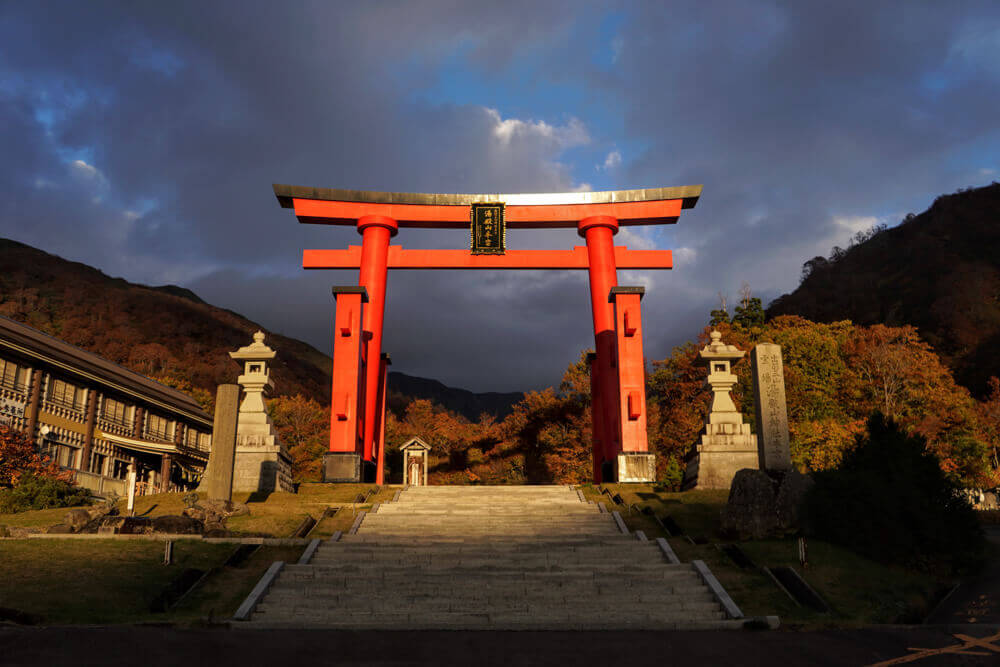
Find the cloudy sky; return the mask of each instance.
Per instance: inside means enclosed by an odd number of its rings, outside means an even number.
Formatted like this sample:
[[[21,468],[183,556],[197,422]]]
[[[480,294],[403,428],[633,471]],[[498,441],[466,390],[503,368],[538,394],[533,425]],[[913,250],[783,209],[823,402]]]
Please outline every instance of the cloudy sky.
[[[0,11],[0,234],[135,282],[187,286],[208,301],[329,351],[332,309],[329,285],[356,283],[354,272],[303,272],[300,250],[359,243],[356,231],[300,224],[273,199],[271,183],[393,191],[444,192],[537,192],[704,184],[702,200],[674,226],[622,232],[616,242],[632,248],[673,248],[674,270],[620,275],[620,284],[645,284],[646,357],[660,359],[703,327],[720,291],[734,300],[744,280],[766,301],[797,286],[802,263],[876,223],[896,224],[906,213],[922,211],[939,194],[1000,179],[1000,3],[986,2],[600,2],[247,2],[8,2]],[[393,272],[389,278],[385,345],[399,370],[475,390],[519,390],[552,385],[592,340],[586,275],[578,272]],[[573,232],[510,231],[510,248],[567,248],[582,242]],[[467,232],[405,230],[393,240],[408,247],[467,247]]]

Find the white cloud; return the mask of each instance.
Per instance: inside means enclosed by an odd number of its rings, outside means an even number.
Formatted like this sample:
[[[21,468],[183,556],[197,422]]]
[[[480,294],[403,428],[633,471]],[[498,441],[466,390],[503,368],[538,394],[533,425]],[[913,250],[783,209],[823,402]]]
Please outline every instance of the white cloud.
[[[619,150],[614,150],[609,152],[604,161],[603,166],[599,166],[598,169],[603,169],[605,172],[618,167],[622,164],[622,156]]]
[[[571,117],[564,126],[552,125],[543,121],[524,120],[516,118],[502,119],[497,109],[487,108],[487,112],[494,120],[493,134],[503,145],[509,145],[515,140],[542,140],[553,144],[560,149],[565,149],[590,143],[590,136],[584,124],[577,118]]]
[[[834,216],[832,222],[837,230],[836,235],[839,236],[845,231],[852,235],[860,231],[865,231],[874,226],[882,223],[885,219],[875,216]]]

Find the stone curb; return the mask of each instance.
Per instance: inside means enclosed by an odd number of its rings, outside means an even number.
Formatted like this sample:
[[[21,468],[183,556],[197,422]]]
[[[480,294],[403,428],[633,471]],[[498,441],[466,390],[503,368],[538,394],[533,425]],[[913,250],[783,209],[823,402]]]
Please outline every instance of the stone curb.
[[[630,533],[621,516],[617,511],[610,512],[614,520],[622,534],[629,535]]]
[[[328,540],[330,542],[338,542],[342,536],[343,532],[339,530],[334,532]]]
[[[309,563],[315,553],[321,542],[321,539],[313,539],[306,548],[297,562],[298,565],[304,565]]]
[[[643,531],[637,530],[634,534],[637,540],[641,542],[647,542],[649,541],[647,537]]]
[[[370,512],[375,513],[377,513],[381,504],[380,502],[377,502],[373,504],[371,509]]]
[[[303,546],[309,544],[310,538],[274,538],[252,537],[241,538],[235,537],[228,537],[206,538],[200,535],[180,534],[124,535],[88,534],[29,534],[25,537],[11,538],[1,538],[10,540],[25,539],[55,539],[78,540],[113,540],[126,541],[130,540],[163,541],[174,541],[189,540],[217,544],[223,543],[238,544],[253,544],[267,546]]]
[[[664,555],[671,564],[680,564],[681,562],[665,538],[659,537],[655,539],[655,541]]]
[[[576,493],[578,497],[581,502],[586,502],[586,499],[583,493],[580,489],[576,489]]]
[[[348,534],[356,534],[362,523],[366,515],[366,510],[361,510],[356,518],[349,531]]]
[[[400,496],[403,490],[404,489],[397,489],[394,495],[392,502],[398,502]]]
[[[275,561],[268,569],[261,578],[246,599],[237,610],[233,617],[234,621],[247,621],[255,608],[275,580],[285,564],[283,561]]]
[[[744,615],[740,609],[728,594],[714,575],[713,575],[705,562],[701,560],[694,560],[692,563],[693,567],[718,600],[723,607],[727,614],[732,619],[743,619]]]

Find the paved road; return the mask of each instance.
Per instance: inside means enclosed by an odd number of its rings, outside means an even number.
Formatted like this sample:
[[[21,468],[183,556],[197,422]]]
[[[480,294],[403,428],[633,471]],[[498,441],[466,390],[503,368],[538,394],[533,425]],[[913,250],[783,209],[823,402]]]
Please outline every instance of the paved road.
[[[983,571],[975,578],[962,582],[956,590],[944,601],[934,611],[928,619],[929,623],[939,624],[960,623],[1000,624],[1000,560],[991,560]],[[985,528],[986,538],[1000,549],[1000,526],[991,526]]]
[[[190,666],[323,665],[459,665],[477,667],[516,665],[593,665],[598,667],[658,665],[741,666],[766,665],[770,667],[894,664],[937,665],[1000,665],[1000,626],[945,626],[885,627],[858,630],[729,632],[612,632],[594,633],[554,632],[377,632],[272,630],[181,629],[143,626],[29,628],[0,626],[0,665],[13,667],[25,665],[126,667]],[[963,653],[915,654],[910,648],[954,651],[965,644]]]

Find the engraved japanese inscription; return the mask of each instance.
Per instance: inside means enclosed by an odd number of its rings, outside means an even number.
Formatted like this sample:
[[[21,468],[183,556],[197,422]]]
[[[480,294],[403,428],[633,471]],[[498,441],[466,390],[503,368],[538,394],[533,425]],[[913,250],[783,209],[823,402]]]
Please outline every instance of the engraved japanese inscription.
[[[476,203],[471,205],[471,254],[505,254],[505,234],[504,203]]]

